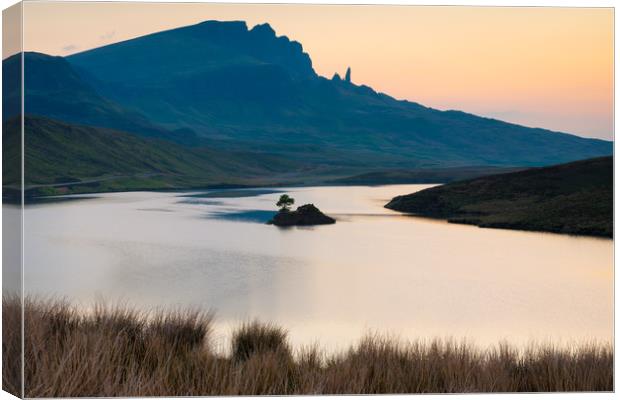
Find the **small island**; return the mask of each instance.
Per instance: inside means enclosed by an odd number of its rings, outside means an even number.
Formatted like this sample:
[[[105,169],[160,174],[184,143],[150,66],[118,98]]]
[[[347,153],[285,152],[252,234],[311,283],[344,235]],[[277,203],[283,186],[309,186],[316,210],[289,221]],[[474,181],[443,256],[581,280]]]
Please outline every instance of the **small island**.
[[[289,226],[306,226],[332,224],[336,223],[335,219],[328,216],[323,213],[313,204],[307,204],[300,206],[294,211],[290,211],[290,206],[294,204],[294,199],[284,193],[276,204],[280,209],[276,215],[269,221],[266,223],[273,225],[284,227]]]

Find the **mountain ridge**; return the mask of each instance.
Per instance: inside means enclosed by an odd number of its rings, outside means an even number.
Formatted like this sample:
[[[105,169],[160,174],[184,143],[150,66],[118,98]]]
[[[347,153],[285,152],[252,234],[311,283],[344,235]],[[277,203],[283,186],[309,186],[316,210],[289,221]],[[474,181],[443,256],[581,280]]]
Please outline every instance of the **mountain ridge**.
[[[328,79],[317,74],[312,67],[312,61],[301,44],[276,34],[269,24],[261,24],[249,29],[244,21],[228,22],[206,21],[202,23],[155,33],[89,50],[63,58],[69,68],[59,80],[78,77],[80,84],[93,90],[87,98],[53,90],[44,82],[30,79],[26,91],[26,113],[80,124],[121,130],[148,137],[152,136],[193,146],[209,146],[222,151],[245,150],[329,168],[356,168],[355,174],[375,170],[474,166],[540,166],[611,154],[611,142],[523,126],[453,110],[439,111],[408,100],[398,100],[364,85],[358,85],[344,79]],[[59,60],[25,53],[27,75],[34,56],[41,65],[39,76],[50,76]],[[119,111],[121,117],[117,117],[110,109]]]
[[[248,31],[246,23],[206,21],[202,23],[154,34],[124,42],[122,50],[110,45],[67,58],[72,65],[89,70],[101,81],[115,70],[139,69],[146,77],[141,78],[147,87],[143,93],[132,96],[124,91],[123,85],[101,83],[102,91],[149,116],[152,120],[170,128],[182,125],[196,132],[198,136],[233,142],[250,142],[271,152],[284,150],[289,156],[303,158],[309,155],[286,147],[309,142],[337,153],[342,162],[354,162],[361,158],[379,167],[461,166],[468,165],[541,165],[605,154],[599,150],[592,151],[591,147],[607,147],[601,143],[578,139],[567,145],[567,136],[541,137],[552,132],[543,129],[527,128],[495,119],[480,117],[458,111],[442,111],[429,108],[408,100],[398,100],[364,85],[357,85],[342,79],[329,79],[315,74],[310,58],[300,45],[292,45],[291,50],[306,61],[304,74],[290,73],[295,70],[275,59],[264,56],[265,64],[241,57],[250,43],[256,54],[269,54],[278,41],[290,42],[286,36],[278,37],[268,24],[258,25]],[[144,64],[152,55],[147,51],[140,57],[143,47],[156,46],[174,48],[177,57],[161,57]],[[177,35],[186,35],[200,42],[200,50],[191,42],[170,46]],[[199,60],[216,65],[208,68],[197,67],[196,54],[200,54]],[[148,86],[156,85],[161,97],[149,94]],[[158,71],[163,68],[174,72],[161,79]],[[228,39],[226,49],[219,48],[223,34]],[[127,50],[132,48],[131,56],[142,61],[127,61]],[[321,158],[316,162],[333,162],[329,156]],[[167,98],[165,107],[157,98]],[[155,82],[149,81],[151,74],[158,77]],[[555,154],[551,154],[556,146],[561,146]],[[550,147],[552,141],[563,143]],[[175,96],[182,91],[183,99]],[[230,48],[239,49],[229,54]]]
[[[236,47],[259,59],[274,62],[281,58],[282,54],[278,55],[276,50],[292,53],[298,52],[300,58],[296,59],[292,66],[299,67],[298,71],[300,76],[317,76],[312,66],[312,61],[308,54],[304,52],[301,43],[289,39],[286,35],[277,36],[274,30],[268,23],[258,24],[249,30],[246,21],[223,21],[207,20],[200,23],[169,29],[98,47],[69,55],[65,58],[75,61],[83,59],[96,52],[106,52],[108,49],[129,46],[138,42],[150,41],[168,35],[180,36],[184,39],[196,40],[206,35],[219,44],[224,41],[227,46]],[[252,42],[248,43],[240,43],[240,37],[245,34],[249,34],[255,40],[275,39],[268,53],[257,54]],[[105,67],[101,66],[101,72],[105,72]]]

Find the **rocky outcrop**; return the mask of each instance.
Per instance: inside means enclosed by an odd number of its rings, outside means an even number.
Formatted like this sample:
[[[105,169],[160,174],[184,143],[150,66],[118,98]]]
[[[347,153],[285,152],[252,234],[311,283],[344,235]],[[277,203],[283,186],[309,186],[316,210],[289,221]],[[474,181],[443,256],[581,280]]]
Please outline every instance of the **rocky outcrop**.
[[[335,72],[332,78],[332,81],[339,82],[344,82],[351,83],[351,69],[352,68],[348,67],[345,73],[344,80],[339,73]]]
[[[307,204],[297,208],[295,211],[285,210],[281,210],[267,223],[278,226],[306,226],[330,224],[333,224],[337,221],[323,213],[316,207],[312,204]]]

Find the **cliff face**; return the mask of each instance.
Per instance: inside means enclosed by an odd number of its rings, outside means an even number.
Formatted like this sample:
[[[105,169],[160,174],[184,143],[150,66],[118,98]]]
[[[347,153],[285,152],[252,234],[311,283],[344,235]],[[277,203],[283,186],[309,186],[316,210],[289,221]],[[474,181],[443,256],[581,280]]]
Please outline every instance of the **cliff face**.
[[[87,72],[89,76],[100,82],[124,82],[129,78],[133,81],[145,84],[166,78],[165,74],[171,75],[166,79],[173,79],[188,75],[198,75],[211,69],[240,64],[255,65],[265,64],[281,66],[293,79],[306,79],[316,77],[309,55],[303,51],[302,45],[298,42],[289,40],[286,36],[277,36],[269,24],[258,25],[249,30],[245,22],[241,21],[224,22],[216,21],[206,21],[199,24],[156,33],[90,50],[66,57],[70,63],[80,69]]]

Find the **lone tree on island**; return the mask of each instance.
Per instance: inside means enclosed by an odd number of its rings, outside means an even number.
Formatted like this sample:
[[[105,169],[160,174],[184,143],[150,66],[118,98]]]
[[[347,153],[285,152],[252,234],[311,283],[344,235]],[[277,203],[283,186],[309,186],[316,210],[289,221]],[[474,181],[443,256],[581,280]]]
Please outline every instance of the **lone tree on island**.
[[[284,195],[281,195],[277,203],[276,204],[277,207],[280,207],[280,211],[289,211],[289,207],[294,204],[295,200],[287,194],[282,194]]]

